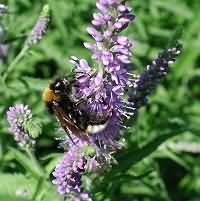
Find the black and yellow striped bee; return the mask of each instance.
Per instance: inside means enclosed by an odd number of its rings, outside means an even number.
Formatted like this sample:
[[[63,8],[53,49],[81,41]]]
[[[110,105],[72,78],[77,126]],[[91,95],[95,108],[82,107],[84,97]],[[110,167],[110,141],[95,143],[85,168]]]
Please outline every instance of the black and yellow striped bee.
[[[65,132],[69,135],[75,135],[79,138],[83,140],[89,140],[88,135],[94,133],[98,132],[105,128],[108,119],[111,113],[104,113],[96,115],[96,117],[87,111],[86,107],[87,101],[89,97],[76,99],[73,94],[73,89],[75,85],[74,79],[70,80],[63,78],[59,78],[49,84],[49,85],[43,92],[43,99],[50,113],[55,114]],[[91,98],[92,94],[90,97]]]

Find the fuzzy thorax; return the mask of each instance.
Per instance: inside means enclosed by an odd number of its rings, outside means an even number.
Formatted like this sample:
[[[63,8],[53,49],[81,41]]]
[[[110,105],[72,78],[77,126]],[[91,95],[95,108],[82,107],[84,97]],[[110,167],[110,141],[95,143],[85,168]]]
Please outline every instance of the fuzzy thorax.
[[[54,94],[53,90],[52,90],[48,87],[44,89],[42,96],[43,101],[46,103],[51,103],[59,98]]]

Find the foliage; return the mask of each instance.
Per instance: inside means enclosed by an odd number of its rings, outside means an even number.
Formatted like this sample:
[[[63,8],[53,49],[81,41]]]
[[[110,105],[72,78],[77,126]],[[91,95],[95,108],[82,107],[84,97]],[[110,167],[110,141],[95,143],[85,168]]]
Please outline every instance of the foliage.
[[[134,9],[137,18],[126,32],[135,42],[133,61],[135,65],[134,71],[141,71],[144,67],[159,51],[167,46],[177,29],[183,29],[182,42],[185,50],[178,61],[172,68],[167,78],[159,87],[151,98],[147,107],[141,109],[137,120],[126,134],[127,147],[116,154],[118,164],[113,167],[111,171],[105,171],[98,178],[85,176],[84,180],[86,188],[91,189],[94,200],[155,201],[177,201],[181,200],[194,201],[200,201],[200,191],[200,162],[199,158],[200,150],[193,152],[186,148],[178,149],[177,144],[182,143],[189,146],[195,142],[200,147],[200,131],[199,127],[200,121],[200,94],[199,90],[200,64],[200,25],[199,0],[130,0],[129,2]],[[34,46],[29,53],[17,64],[9,75],[6,86],[1,82],[0,93],[1,97],[0,106],[1,117],[0,122],[0,201],[37,200],[62,200],[56,192],[55,188],[50,184],[51,173],[62,152],[55,139],[59,136],[57,129],[58,124],[54,118],[49,116],[41,100],[41,94],[48,81],[60,75],[68,73],[72,67],[67,61],[70,55],[80,56],[89,60],[89,51],[83,47],[83,41],[91,41],[85,30],[89,23],[95,5],[95,1],[86,0],[82,1],[74,0],[50,0],[42,1],[20,0],[6,0],[5,4],[9,7],[10,15],[0,16],[0,23],[4,25],[6,33],[4,38],[0,38],[0,42],[9,41],[9,52],[7,57],[0,60],[0,70],[1,76],[21,49],[26,35],[29,34],[44,4],[48,3],[51,10],[51,24],[47,33],[40,43]],[[5,118],[5,113],[9,106],[18,102],[22,102],[31,106],[33,113],[38,119],[37,125],[39,130],[42,129],[36,149],[36,155],[40,162],[39,167],[30,153],[18,149],[8,130],[8,125]],[[37,186],[42,177],[41,188]],[[41,132],[35,131],[34,136]]]

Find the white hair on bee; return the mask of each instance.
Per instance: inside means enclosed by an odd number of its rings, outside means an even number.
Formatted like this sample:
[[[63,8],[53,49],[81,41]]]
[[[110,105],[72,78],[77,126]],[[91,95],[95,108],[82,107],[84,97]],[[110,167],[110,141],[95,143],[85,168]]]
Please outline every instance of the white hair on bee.
[[[105,129],[107,125],[107,121],[106,123],[99,125],[88,125],[87,130],[86,128],[87,133],[92,134],[97,133]]]

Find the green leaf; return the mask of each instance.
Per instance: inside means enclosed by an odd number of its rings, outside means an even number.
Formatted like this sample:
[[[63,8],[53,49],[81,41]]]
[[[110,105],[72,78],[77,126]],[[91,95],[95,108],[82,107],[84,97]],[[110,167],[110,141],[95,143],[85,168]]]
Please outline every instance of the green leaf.
[[[40,79],[36,78],[28,77],[22,77],[21,80],[23,80],[25,84],[26,84],[28,88],[36,91],[43,91],[43,90],[48,84],[49,80]]]
[[[172,160],[178,164],[186,169],[186,170],[191,171],[191,169],[183,159],[171,151],[166,149],[165,149],[155,154],[156,159],[157,158],[168,158]]]
[[[50,161],[46,166],[45,169],[46,174],[49,176],[55,168],[59,161],[63,156],[63,154],[56,154]]]
[[[148,143],[140,148],[135,149],[135,150],[130,149],[124,152],[124,153],[118,160],[119,163],[123,163],[123,166],[116,166],[113,171],[117,173],[118,172],[125,171],[129,169],[132,165],[134,165],[142,160],[146,157],[153,153],[160,145],[169,139],[181,133],[186,130],[181,129],[180,132],[171,133],[172,131],[169,133],[160,135],[156,137]]]
[[[172,13],[172,14],[180,16],[187,19],[191,19],[193,17],[193,13],[192,10],[191,10],[183,3],[182,2],[182,1],[177,4],[178,3],[174,3],[174,1],[165,1],[159,0],[161,1],[155,1],[155,6],[159,7],[167,11]]]
[[[155,138],[146,144],[141,147],[139,147],[135,149],[130,148],[127,150],[123,150],[123,152],[117,159],[118,163],[124,165],[118,165],[114,166],[110,172],[106,173],[102,183],[103,183],[105,187],[107,184],[107,182],[111,181],[116,177],[122,173],[124,173],[131,168],[131,167],[139,162],[140,162],[145,158],[149,156],[163,143],[169,139],[189,130],[191,130],[190,129],[184,127],[178,128],[177,128],[173,130],[170,130],[165,133],[155,137]],[[98,184],[97,183],[97,189],[101,187]],[[172,128],[172,125],[168,125],[171,126]]]
[[[5,174],[0,174],[0,200],[3,201],[30,201],[30,199],[32,196],[33,192],[33,188],[35,184],[35,181],[28,179],[23,175],[19,174],[11,174],[3,173]]]
[[[35,163],[23,153],[18,150],[14,148],[12,148],[10,147],[9,149],[14,156],[17,161],[29,172],[35,177],[37,178],[42,176],[43,173],[41,171]]]
[[[63,196],[61,196],[57,193],[56,186],[52,185],[53,184],[49,182],[45,182],[40,194],[39,195],[38,197],[37,195],[37,200],[40,201],[40,200],[45,201],[63,201]]]
[[[94,155],[96,151],[95,152],[95,148],[90,145],[85,145],[83,149],[83,153],[84,151],[85,155],[90,156],[90,155]]]
[[[32,119],[30,120],[25,122],[23,126],[24,126],[24,128],[34,139],[38,137],[42,132],[41,123],[38,119]]]
[[[175,43],[181,39],[183,34],[183,26],[182,25],[178,27],[173,33],[170,39],[169,40],[167,47],[167,48],[171,48],[174,47]]]
[[[11,174],[3,173],[5,174],[0,174],[0,201],[29,201],[32,199],[33,195],[34,194],[37,187],[37,181],[33,179],[26,178],[24,175],[20,174]],[[34,201],[47,201],[51,200],[56,201],[61,201],[64,199],[56,193],[56,188],[49,182],[44,181],[41,186],[39,191]]]

